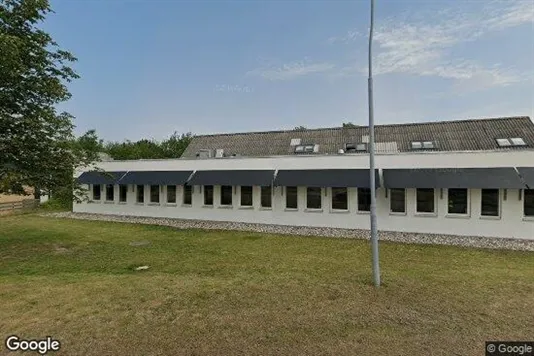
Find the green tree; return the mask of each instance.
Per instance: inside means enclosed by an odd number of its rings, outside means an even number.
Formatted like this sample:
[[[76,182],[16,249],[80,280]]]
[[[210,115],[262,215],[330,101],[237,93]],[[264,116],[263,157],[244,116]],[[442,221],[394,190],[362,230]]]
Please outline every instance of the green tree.
[[[123,142],[109,142],[104,145],[104,152],[108,154],[114,159],[123,160],[146,159],[154,159],[179,158],[190,142],[192,138],[191,133],[188,133],[180,135],[175,131],[169,138],[160,142],[155,140],[144,139],[134,142],[127,140]]]
[[[50,35],[38,27],[51,10],[47,0],[1,0],[0,6],[0,192],[20,192],[21,186],[31,186],[37,189],[51,190],[61,185],[76,166],[84,163],[73,147],[73,116],[65,112],[57,112],[56,105],[71,98],[66,84],[79,76],[68,66],[77,59],[72,54],[60,48]]]
[[[344,128],[355,128],[359,126],[357,125],[356,125],[351,122],[346,122],[348,123],[343,123],[342,126]]]
[[[294,128],[294,131],[304,131],[308,129],[304,126],[298,126]]]
[[[161,146],[164,152],[165,158],[179,158],[183,153],[191,141],[192,139],[192,135],[190,132],[185,134],[178,135],[175,131],[168,139],[162,141]]]
[[[89,167],[99,160],[99,155],[103,150],[103,141],[99,139],[94,129],[90,130],[81,136],[68,142],[69,150],[73,158],[73,165],[68,169],[61,170],[61,175],[58,175],[57,180],[58,183],[48,189],[43,190],[45,193],[50,195],[52,199],[57,201],[62,208],[71,209],[73,200],[79,202],[85,199],[87,191],[80,185],[74,177],[75,171],[80,169]],[[36,192],[35,198],[38,198],[39,192]]]

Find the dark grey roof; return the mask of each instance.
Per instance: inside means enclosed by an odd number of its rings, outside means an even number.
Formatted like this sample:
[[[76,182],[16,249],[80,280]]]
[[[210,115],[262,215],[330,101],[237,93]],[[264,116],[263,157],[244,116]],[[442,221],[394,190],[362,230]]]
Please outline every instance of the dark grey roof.
[[[485,189],[500,188],[523,189],[527,187],[522,183],[519,176],[513,167],[500,167],[496,168],[436,168],[414,169],[383,169],[384,187],[389,188],[478,188]]]
[[[496,118],[402,124],[384,125],[375,125],[376,152],[380,153],[391,152],[412,152],[411,141],[435,141],[436,145],[435,151],[473,151],[523,149],[534,148],[534,124],[529,117],[508,117],[506,118]],[[302,144],[319,144],[319,154],[336,154],[339,150],[344,148],[345,143],[361,143],[369,133],[368,127],[363,126],[351,128],[334,128],[312,129],[300,131],[292,130],[195,136],[183,154],[181,158],[195,158],[200,149],[223,149],[226,157],[234,154],[244,156],[261,156],[294,155],[294,147],[289,146],[292,138],[300,138]],[[522,137],[527,145],[523,147],[502,148],[497,145],[496,138]]]
[[[106,171],[90,171],[84,172],[77,178],[78,183],[83,184],[116,184],[126,173],[126,171],[104,172]]]
[[[133,184],[166,185],[183,185],[189,178],[194,171],[129,171],[119,182],[119,184]]]
[[[370,174],[369,170],[363,169],[319,169],[317,170],[278,170],[274,183],[275,186],[296,186],[319,187],[351,187],[370,188]],[[378,170],[375,170],[375,187],[380,187]]]
[[[260,186],[270,186],[273,180],[275,171],[273,170],[205,170],[207,171],[199,170],[192,176],[188,183],[190,185],[222,185],[245,186],[253,185]]]
[[[519,173],[522,177],[530,189],[534,189],[534,167],[518,167],[517,169]]]

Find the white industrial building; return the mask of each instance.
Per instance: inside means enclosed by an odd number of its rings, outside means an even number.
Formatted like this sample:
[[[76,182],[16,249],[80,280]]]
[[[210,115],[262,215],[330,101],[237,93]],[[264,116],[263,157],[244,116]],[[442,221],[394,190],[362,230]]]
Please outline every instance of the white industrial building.
[[[369,229],[369,211],[370,199],[367,145],[368,127],[336,128],[195,136],[180,159],[120,161],[98,162],[98,171],[80,172],[79,181],[89,189],[89,200],[73,206],[74,212],[305,226]],[[500,118],[376,126],[376,193],[379,230],[418,233],[534,239],[534,125],[528,117]]]

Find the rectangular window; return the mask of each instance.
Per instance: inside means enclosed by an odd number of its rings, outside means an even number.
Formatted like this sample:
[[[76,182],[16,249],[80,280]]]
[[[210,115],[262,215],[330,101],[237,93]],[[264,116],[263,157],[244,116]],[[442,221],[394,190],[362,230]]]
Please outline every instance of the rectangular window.
[[[433,188],[417,188],[416,191],[416,213],[435,213],[435,193]]]
[[[114,185],[110,184],[107,184],[106,187],[106,201],[114,201]]]
[[[524,216],[527,217],[534,217],[534,189],[528,189],[524,190]]]
[[[448,214],[468,214],[468,189],[459,188],[457,189],[448,189]]]
[[[262,186],[261,189],[261,207],[266,208],[271,208],[272,206],[272,187],[270,186]]]
[[[128,186],[126,185],[119,185],[119,202],[126,202],[127,200],[127,190]]]
[[[232,204],[232,186],[221,186],[221,197],[220,204],[226,206],[231,206]]]
[[[390,212],[395,213],[406,213],[406,190],[403,188],[393,188],[391,189],[390,190]]]
[[[252,186],[241,186],[241,198],[240,205],[243,206],[252,206],[253,204],[253,190]]]
[[[499,217],[499,189],[482,189],[481,194],[481,216],[494,216]]]
[[[150,188],[150,202],[153,203],[158,203],[160,202],[159,185],[151,185]]]
[[[358,211],[364,212],[368,212],[370,211],[371,199],[371,192],[370,188],[358,188],[357,192],[358,202]]]
[[[347,188],[343,187],[334,187],[331,189],[332,193],[332,209],[335,210],[348,210],[348,197]]]
[[[289,209],[298,209],[298,198],[297,191],[298,193],[297,187],[286,187],[286,208]]]
[[[183,188],[183,204],[186,205],[192,205],[192,186],[188,185],[184,185]]]
[[[166,189],[167,195],[167,203],[176,203],[176,186],[174,185],[167,185]]]
[[[101,186],[98,184],[94,184],[92,187],[92,200],[99,201],[101,198]]]
[[[213,204],[213,199],[214,189],[213,185],[206,185],[203,187],[204,193],[204,205],[207,206],[212,206]]]
[[[137,185],[136,188],[136,202],[139,203],[144,203],[144,185]]]
[[[322,205],[321,188],[315,187],[307,187],[306,204],[307,209],[321,209]]]

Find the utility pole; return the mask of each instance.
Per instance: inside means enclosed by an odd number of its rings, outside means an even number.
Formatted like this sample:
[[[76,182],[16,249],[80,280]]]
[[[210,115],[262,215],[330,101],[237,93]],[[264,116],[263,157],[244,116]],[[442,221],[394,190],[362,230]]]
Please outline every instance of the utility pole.
[[[377,219],[376,212],[376,198],[375,175],[375,152],[374,121],[373,98],[372,58],[372,44],[374,24],[374,0],[370,0],[371,4],[370,19],[369,44],[368,57],[368,68],[369,72],[368,83],[368,94],[369,116],[369,138],[370,186],[371,203],[370,208],[370,238],[372,246],[372,259],[373,279],[376,287],[380,286],[379,250],[378,245]]]

